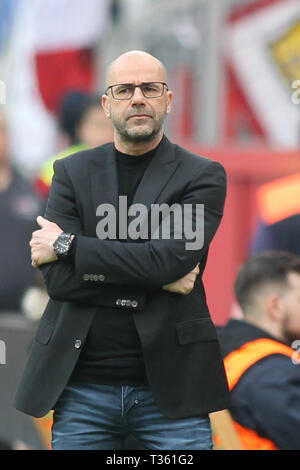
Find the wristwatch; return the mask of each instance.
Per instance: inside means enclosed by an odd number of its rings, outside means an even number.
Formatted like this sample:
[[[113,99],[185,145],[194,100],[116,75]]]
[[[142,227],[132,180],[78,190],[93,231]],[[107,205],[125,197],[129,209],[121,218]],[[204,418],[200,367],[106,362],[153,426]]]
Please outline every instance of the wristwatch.
[[[60,234],[56,240],[53,245],[54,251],[58,258],[65,258],[68,254],[73,240],[72,237],[75,234],[69,233],[64,232]]]

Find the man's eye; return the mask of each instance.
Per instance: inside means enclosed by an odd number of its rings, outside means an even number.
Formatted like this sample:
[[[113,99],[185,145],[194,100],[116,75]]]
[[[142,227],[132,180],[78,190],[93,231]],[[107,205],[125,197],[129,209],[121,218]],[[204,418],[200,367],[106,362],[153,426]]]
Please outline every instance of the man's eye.
[[[117,93],[120,94],[126,94],[132,91],[130,89],[129,87],[125,87],[117,89]]]
[[[148,85],[144,87],[144,90],[147,92],[157,92],[157,87],[149,85]]]

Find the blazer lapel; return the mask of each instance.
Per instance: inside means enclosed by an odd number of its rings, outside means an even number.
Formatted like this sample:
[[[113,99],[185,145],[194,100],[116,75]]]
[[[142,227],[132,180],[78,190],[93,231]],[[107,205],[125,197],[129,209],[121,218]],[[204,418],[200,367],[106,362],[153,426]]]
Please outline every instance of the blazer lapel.
[[[96,216],[97,208],[102,204],[109,204],[115,207],[116,213],[117,215],[118,207],[118,189],[117,168],[115,159],[114,144],[109,144],[106,149],[97,155],[97,158],[95,158],[89,162],[89,176],[90,182],[91,202],[93,214],[93,231],[95,231],[97,221]]]
[[[114,145],[110,144],[100,152],[94,159],[89,162],[89,173],[92,209],[93,213],[91,229],[94,235],[98,219],[96,215],[97,209],[101,204],[109,204],[115,207],[117,219],[117,234],[119,229],[119,222],[118,217],[119,208],[117,168],[115,156]],[[179,165],[180,164],[175,158],[173,146],[164,135],[164,137],[156,153],[146,170],[135,194],[132,204],[142,203],[147,209],[150,214],[151,206],[157,199]]]
[[[134,196],[133,203],[141,203],[145,205],[149,211],[151,207],[151,204],[155,202],[177,168],[181,162],[176,161],[173,146],[164,135],[164,137],[155,155],[146,170]]]

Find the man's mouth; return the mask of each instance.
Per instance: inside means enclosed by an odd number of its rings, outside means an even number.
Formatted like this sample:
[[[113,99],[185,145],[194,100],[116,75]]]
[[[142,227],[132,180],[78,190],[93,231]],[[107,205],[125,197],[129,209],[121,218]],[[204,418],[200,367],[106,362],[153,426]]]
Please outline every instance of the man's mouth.
[[[128,120],[129,119],[133,118],[138,119],[142,119],[151,118],[151,116],[144,114],[136,114],[129,116]]]

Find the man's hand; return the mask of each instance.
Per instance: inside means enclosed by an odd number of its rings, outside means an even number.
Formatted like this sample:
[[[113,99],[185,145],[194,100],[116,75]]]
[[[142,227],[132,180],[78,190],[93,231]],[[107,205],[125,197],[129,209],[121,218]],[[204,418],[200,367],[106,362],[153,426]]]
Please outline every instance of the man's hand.
[[[29,244],[31,248],[31,254],[32,266],[36,268],[40,265],[58,260],[53,248],[53,244],[59,236],[63,231],[58,225],[54,223],[49,221],[41,216],[37,217],[37,221],[41,229],[33,232],[31,240]]]
[[[170,292],[177,293],[185,295],[188,295],[193,289],[196,278],[200,271],[199,268],[199,263],[192,271],[180,279],[169,284],[163,286],[162,288]]]

